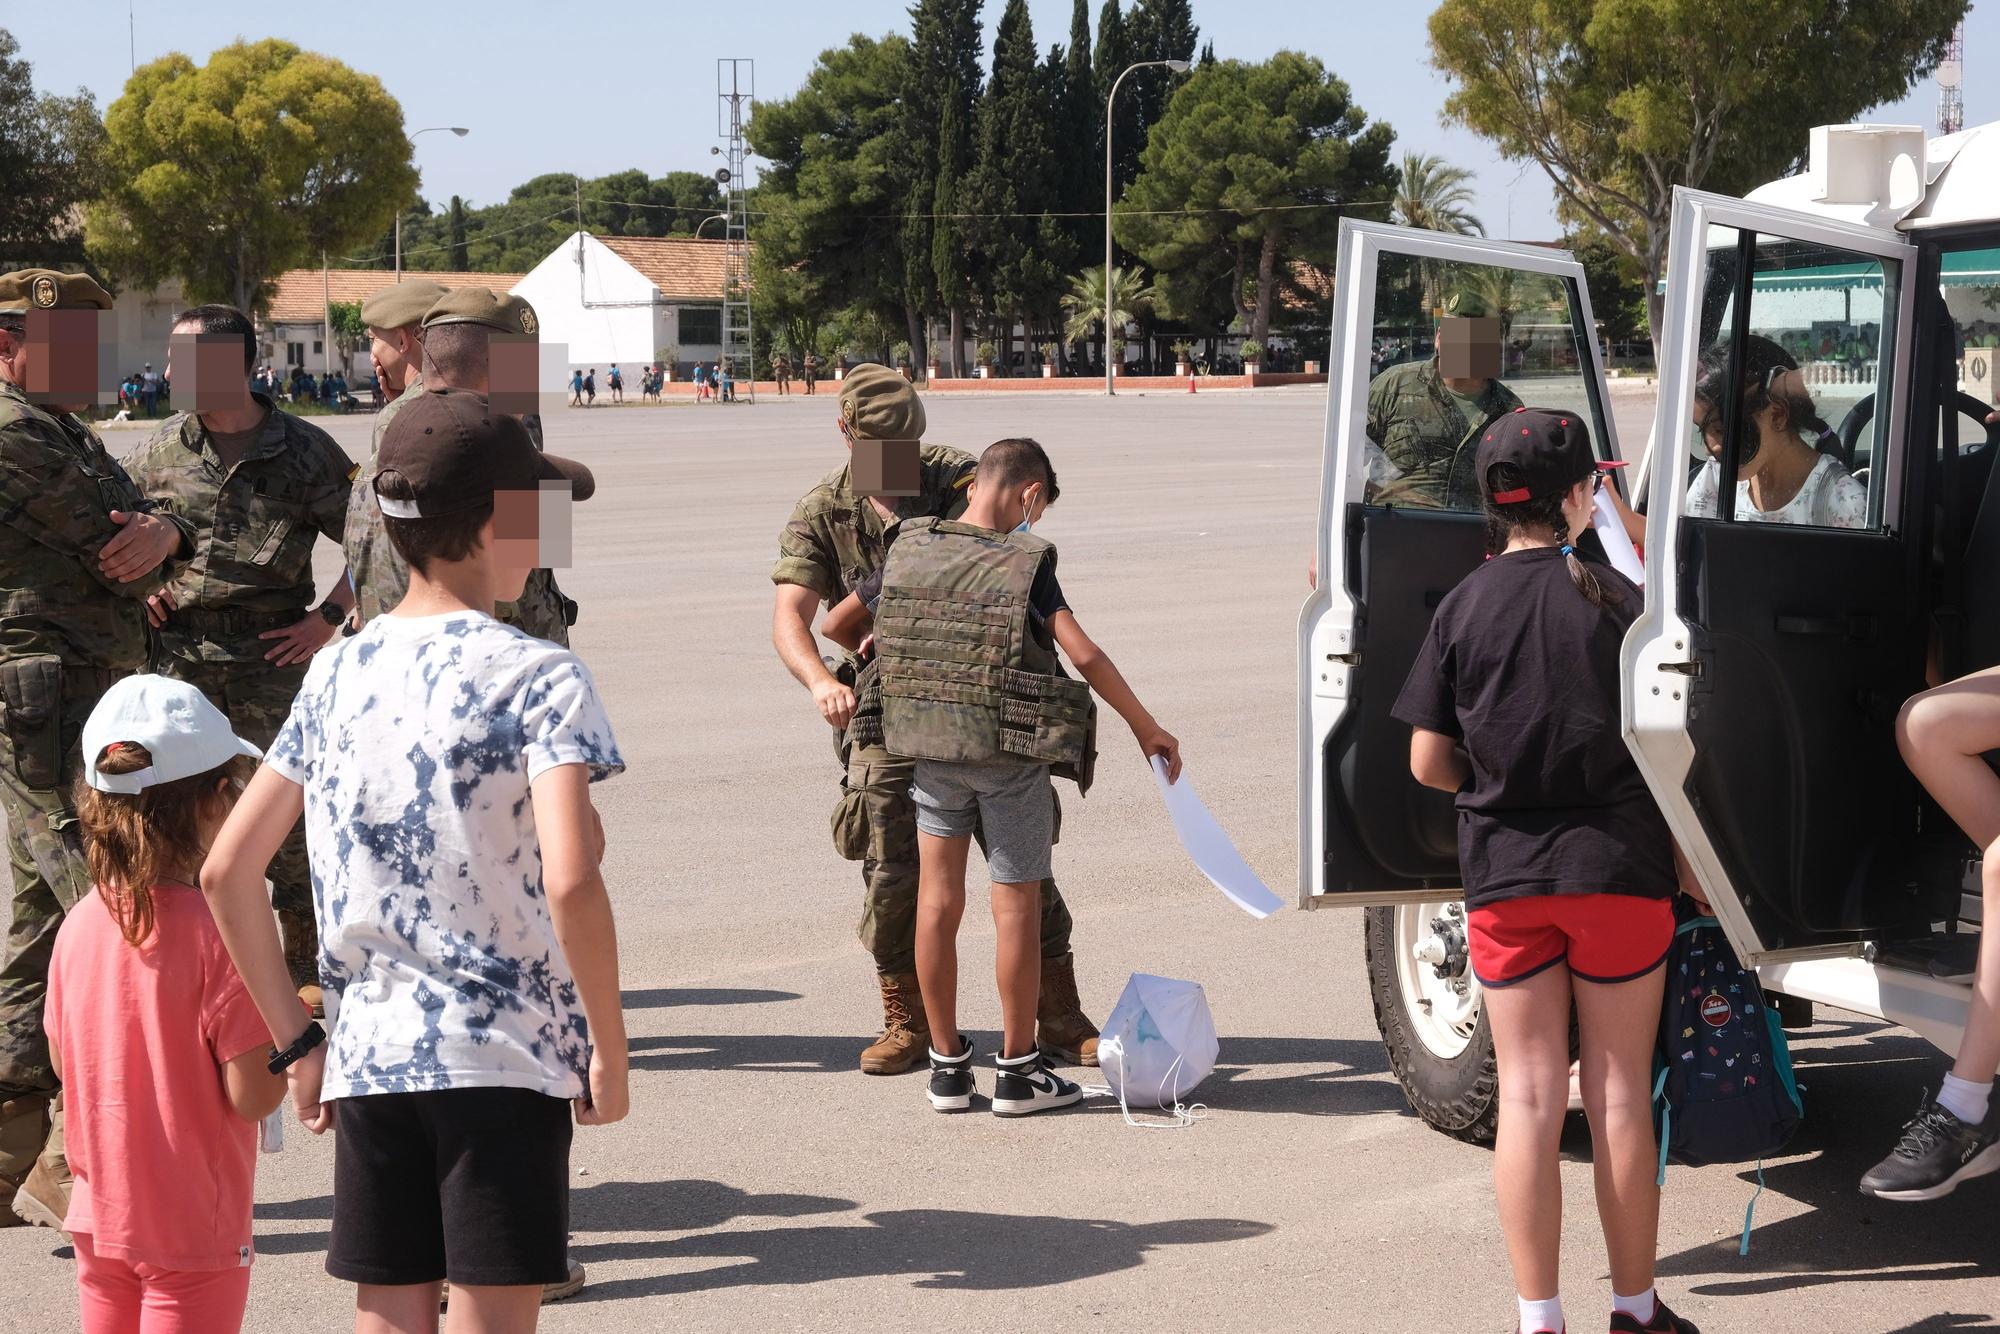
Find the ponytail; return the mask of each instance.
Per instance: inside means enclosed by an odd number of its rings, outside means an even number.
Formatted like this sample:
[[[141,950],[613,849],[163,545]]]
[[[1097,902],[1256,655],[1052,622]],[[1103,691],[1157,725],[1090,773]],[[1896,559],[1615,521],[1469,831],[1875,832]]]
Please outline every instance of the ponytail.
[[[1619,601],[1621,596],[1615,588],[1607,588],[1594,572],[1581,560],[1569,538],[1566,520],[1558,508],[1551,525],[1558,546],[1565,560],[1572,583],[1593,606],[1601,609],[1609,603]]]

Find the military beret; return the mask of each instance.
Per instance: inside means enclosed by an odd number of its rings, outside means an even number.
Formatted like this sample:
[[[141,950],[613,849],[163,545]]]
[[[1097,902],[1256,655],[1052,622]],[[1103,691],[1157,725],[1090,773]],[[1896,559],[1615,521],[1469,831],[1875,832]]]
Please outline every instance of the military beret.
[[[913,386],[898,373],[886,366],[871,363],[856,367],[841,383],[839,402],[841,416],[854,436],[861,439],[921,441],[927,425],[925,409]]]
[[[1486,318],[1490,313],[1487,301],[1479,293],[1467,290],[1460,290],[1449,295],[1446,300],[1444,309],[1447,316],[1463,318]]]
[[[509,294],[497,294],[485,287],[464,287],[450,290],[440,297],[423,316],[422,325],[427,328],[440,324],[463,323],[482,325],[498,331],[532,337],[538,335],[539,324],[532,306],[520,297]]]
[[[418,325],[430,307],[448,290],[441,284],[428,280],[413,280],[390,285],[371,296],[362,304],[361,313],[363,323],[373,328],[392,329]]]
[[[0,276],[0,313],[22,313],[32,308],[47,309],[110,309],[114,301],[109,293],[88,275],[67,273],[46,269],[25,269]]]

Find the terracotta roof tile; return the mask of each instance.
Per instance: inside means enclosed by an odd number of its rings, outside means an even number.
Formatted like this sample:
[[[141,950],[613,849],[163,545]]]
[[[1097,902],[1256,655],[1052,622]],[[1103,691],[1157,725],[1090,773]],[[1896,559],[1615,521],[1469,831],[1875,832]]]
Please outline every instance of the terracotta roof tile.
[[[327,271],[324,289],[321,269],[293,269],[278,276],[266,318],[266,324],[295,323],[317,324],[323,318],[324,296],[328,294],[333,302],[358,304],[395,282],[394,270],[334,269]],[[449,288],[484,286],[505,294],[526,275],[511,273],[455,272],[405,270],[405,278],[435,281]]]
[[[680,237],[656,238],[596,236],[603,245],[631,265],[667,298],[715,301],[723,299],[726,242],[719,239]]]

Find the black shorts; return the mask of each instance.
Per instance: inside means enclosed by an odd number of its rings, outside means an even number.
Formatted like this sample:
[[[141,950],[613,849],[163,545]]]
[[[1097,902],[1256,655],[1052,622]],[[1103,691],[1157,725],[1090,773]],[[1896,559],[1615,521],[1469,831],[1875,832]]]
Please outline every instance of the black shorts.
[[[341,1280],[374,1285],[405,1285],[445,1280],[468,1287],[558,1283],[567,1276],[569,1213],[568,1155],[573,1131],[571,1103],[527,1089],[469,1088],[349,1097],[335,1102],[334,1205],[326,1271]]]

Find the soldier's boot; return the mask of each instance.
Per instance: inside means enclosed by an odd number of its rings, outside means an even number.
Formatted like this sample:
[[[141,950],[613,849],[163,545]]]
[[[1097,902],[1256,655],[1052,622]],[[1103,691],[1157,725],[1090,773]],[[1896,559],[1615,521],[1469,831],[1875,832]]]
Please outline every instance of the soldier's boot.
[[[861,1052],[860,1067],[864,1073],[882,1075],[900,1074],[927,1062],[930,1043],[930,1032],[917,977],[914,973],[878,975],[884,1012],[884,1030],[877,1041]]]
[[[28,1220],[16,1214],[13,1207],[20,1187],[34,1171],[48,1137],[50,1095],[41,1093],[30,1093],[0,1102],[0,1228],[24,1225]]]
[[[50,1118],[48,1135],[29,1174],[16,1191],[11,1210],[22,1222],[62,1231],[68,1210],[73,1180],[65,1154],[62,1095],[58,1092],[49,1103]]]
[[[311,916],[281,909],[277,914],[289,973],[301,1000],[309,1006],[314,1019],[324,1018],[323,996],[318,971],[318,947],[316,923]]]
[[[1082,1010],[1074,971],[1073,954],[1043,958],[1037,1016],[1037,1045],[1051,1060],[1069,1064],[1093,1067],[1098,1065],[1099,1030]]]

